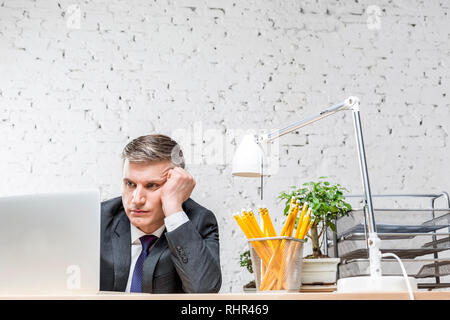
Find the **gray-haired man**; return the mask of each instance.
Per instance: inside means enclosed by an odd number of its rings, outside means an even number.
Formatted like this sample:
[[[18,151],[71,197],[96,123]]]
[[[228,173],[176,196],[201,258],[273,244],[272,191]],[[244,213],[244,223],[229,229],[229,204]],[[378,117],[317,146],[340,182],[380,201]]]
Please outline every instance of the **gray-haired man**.
[[[101,238],[100,291],[115,291],[161,293],[187,292],[191,293],[218,292],[221,285],[221,273],[219,255],[219,241],[217,221],[213,213],[189,198],[195,186],[195,180],[184,168],[184,159],[178,144],[169,137],[162,135],[146,135],[132,141],[123,149],[123,175],[122,196],[103,202],[101,208]]]

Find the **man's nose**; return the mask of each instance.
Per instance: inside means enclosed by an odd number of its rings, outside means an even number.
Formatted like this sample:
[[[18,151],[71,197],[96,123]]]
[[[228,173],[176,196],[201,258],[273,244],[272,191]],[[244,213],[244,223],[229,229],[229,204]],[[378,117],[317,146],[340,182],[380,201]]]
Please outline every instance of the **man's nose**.
[[[132,202],[136,204],[144,204],[146,200],[145,197],[144,191],[142,187],[138,186],[137,186],[135,190],[133,192],[132,198]]]

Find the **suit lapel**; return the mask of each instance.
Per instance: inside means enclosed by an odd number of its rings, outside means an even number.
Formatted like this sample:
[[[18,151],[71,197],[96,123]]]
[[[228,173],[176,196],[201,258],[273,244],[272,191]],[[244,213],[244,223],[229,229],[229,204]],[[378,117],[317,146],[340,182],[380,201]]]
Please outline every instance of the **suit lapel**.
[[[161,255],[164,251],[168,249],[167,240],[165,234],[165,230],[150,251],[149,255],[146,259],[143,266],[143,285],[142,287],[144,292],[152,293],[154,291],[153,284],[153,275],[157,264],[159,260]]]
[[[124,211],[119,215],[116,223],[112,237],[113,252],[114,266],[114,290],[119,291],[125,291],[129,274],[131,261],[131,238],[130,223]]]

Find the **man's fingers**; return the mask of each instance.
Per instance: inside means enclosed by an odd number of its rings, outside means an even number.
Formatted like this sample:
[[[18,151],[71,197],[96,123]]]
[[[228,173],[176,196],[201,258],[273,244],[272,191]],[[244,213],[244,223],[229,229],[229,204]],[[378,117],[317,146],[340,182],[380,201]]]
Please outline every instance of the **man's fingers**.
[[[173,170],[174,169],[169,169],[167,172],[166,177],[166,181],[171,178]]]
[[[174,171],[181,175],[189,174],[186,172],[188,171],[186,171],[180,167],[176,167],[175,166]]]
[[[179,177],[188,178],[186,177],[191,177],[191,176],[187,171],[180,167],[175,167],[173,170],[174,174],[175,174]]]
[[[167,174],[167,180],[172,179],[170,180],[175,180],[188,182],[194,184],[194,187],[196,183],[192,175],[190,175],[187,171],[180,167],[175,167],[171,169],[170,169]]]

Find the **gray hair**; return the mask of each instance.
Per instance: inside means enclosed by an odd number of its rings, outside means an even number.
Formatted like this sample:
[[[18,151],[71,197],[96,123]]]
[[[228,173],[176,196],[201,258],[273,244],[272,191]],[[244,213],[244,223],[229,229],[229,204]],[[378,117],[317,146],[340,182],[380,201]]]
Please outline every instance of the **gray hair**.
[[[149,135],[141,136],[133,140],[126,145],[121,156],[123,160],[127,159],[131,162],[145,162],[154,161],[169,160],[176,166],[183,168],[185,168],[185,162],[182,151],[178,143],[173,140],[169,137],[161,134],[151,134]]]

